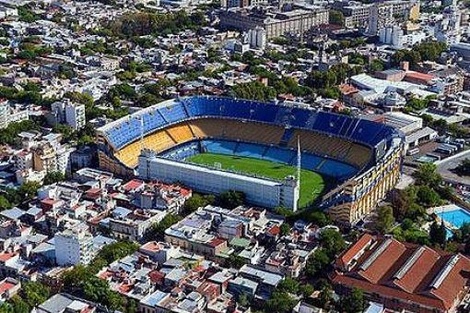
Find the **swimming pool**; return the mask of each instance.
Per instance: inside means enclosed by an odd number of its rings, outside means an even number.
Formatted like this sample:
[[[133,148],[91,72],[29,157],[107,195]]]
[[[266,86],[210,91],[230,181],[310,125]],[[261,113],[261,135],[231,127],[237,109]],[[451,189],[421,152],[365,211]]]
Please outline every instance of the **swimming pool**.
[[[445,221],[451,224],[457,228],[459,228],[465,223],[470,223],[470,213],[463,209],[455,205],[455,209],[448,210],[442,211],[441,212],[435,211],[436,214]]]

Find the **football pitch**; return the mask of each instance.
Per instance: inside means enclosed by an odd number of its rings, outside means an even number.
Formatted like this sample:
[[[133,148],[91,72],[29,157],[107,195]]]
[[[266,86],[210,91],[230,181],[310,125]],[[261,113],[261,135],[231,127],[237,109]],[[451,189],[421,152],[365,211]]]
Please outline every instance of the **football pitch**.
[[[228,155],[208,153],[202,153],[188,158],[189,162],[206,165],[213,166],[220,164],[221,169],[230,170],[250,174],[255,174],[259,176],[281,180],[290,175],[296,175],[296,167],[274,162],[252,158]],[[322,176],[315,172],[302,169],[301,172],[301,184],[300,191],[299,208],[303,208],[315,200],[321,194],[325,187],[325,182]]]

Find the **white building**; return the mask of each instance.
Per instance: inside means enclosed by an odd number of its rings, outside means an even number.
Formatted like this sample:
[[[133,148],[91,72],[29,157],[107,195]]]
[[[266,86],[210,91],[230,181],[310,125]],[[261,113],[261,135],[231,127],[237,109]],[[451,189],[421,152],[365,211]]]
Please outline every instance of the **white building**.
[[[5,103],[1,104],[0,105],[0,129],[7,128],[10,123],[24,121],[22,120],[26,120],[29,118],[29,114],[28,110],[16,110]]]
[[[397,48],[401,48],[404,46],[410,47],[425,40],[427,37],[426,33],[421,31],[413,32],[405,35],[403,29],[398,26],[386,26],[386,27],[379,29],[379,38],[381,43],[388,44]]]
[[[68,266],[80,264],[87,264],[94,258],[93,237],[88,231],[85,225],[82,224],[72,229],[68,229],[60,233],[56,233],[54,238],[55,246],[56,263],[60,266]]]
[[[18,12],[17,8],[8,6],[0,5],[0,19],[4,19],[8,17],[14,17],[18,16]]]
[[[383,43],[391,45],[396,47],[400,47],[403,45],[403,41],[404,31],[398,26],[388,26],[379,30],[379,38],[381,43]]]
[[[264,50],[266,46],[267,38],[265,29],[261,27],[257,27],[254,29],[252,29],[248,31],[247,38],[251,48],[256,49]]]
[[[438,41],[447,43],[448,45],[455,44],[460,42],[462,33],[461,26],[462,13],[457,6],[450,6],[445,9],[443,13],[443,18],[436,23],[435,30],[435,36]]]
[[[144,150],[139,158],[139,176],[144,179],[155,180],[160,180],[168,182],[179,182],[196,190],[207,193],[221,193],[225,191],[232,190],[240,191],[244,193],[248,202],[260,206],[270,208],[275,208],[281,206],[296,211],[298,206],[299,192],[299,187],[297,181],[294,177],[287,177],[282,181],[277,181],[264,178],[259,178],[231,172],[165,159],[157,156],[154,152],[148,150]]]
[[[84,127],[86,122],[85,115],[85,105],[81,104],[74,103],[69,100],[59,101],[52,103],[51,108],[52,113],[54,117],[54,123],[65,123],[70,126],[76,130],[80,129]]]
[[[57,171],[58,171],[64,174],[69,173],[71,173],[71,153],[75,151],[77,149],[66,146],[62,146],[57,150],[56,154],[57,158]]]

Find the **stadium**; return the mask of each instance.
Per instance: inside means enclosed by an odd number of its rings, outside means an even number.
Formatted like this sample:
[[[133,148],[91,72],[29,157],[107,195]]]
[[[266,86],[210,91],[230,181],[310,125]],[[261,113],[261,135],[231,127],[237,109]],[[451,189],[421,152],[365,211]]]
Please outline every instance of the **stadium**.
[[[327,189],[307,191],[323,207],[337,223],[353,224],[369,213],[399,179],[403,152],[403,135],[392,127],[368,120],[314,110],[306,105],[290,103],[267,103],[229,98],[200,96],[168,100],[141,110],[97,129],[99,163],[101,168],[122,176],[134,176],[137,168],[140,177],[145,178],[180,181],[201,192],[218,192],[229,189],[252,192],[246,199],[256,204],[271,207],[281,205],[294,209],[305,185],[315,188],[310,182],[320,177],[318,186],[328,180]],[[282,173],[292,173],[283,179],[276,177],[278,169]],[[296,178],[301,169],[299,188]],[[256,172],[256,169],[270,169],[263,172]],[[309,203],[304,198],[301,207]],[[303,179],[304,172],[311,176]]]

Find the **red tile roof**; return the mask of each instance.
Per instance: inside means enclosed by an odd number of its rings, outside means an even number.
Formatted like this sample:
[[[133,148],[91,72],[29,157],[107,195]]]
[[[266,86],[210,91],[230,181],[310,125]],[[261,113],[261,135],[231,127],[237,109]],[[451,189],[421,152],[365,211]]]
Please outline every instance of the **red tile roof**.
[[[269,229],[268,232],[270,234],[274,236],[279,235],[280,233],[280,227],[277,225],[275,225]]]
[[[423,246],[416,249],[413,253],[400,268],[394,275],[394,282],[397,286],[405,291],[412,293],[417,289],[420,283],[424,280],[426,276],[432,269],[441,256],[438,253],[428,247]]]
[[[415,303],[423,307],[447,311],[453,309],[466,292],[466,288],[470,278],[470,259],[462,255],[451,255],[441,251],[434,250],[428,247],[399,242],[392,238],[375,238],[378,242],[365,250],[366,244],[373,237],[365,234],[341,256],[336,261],[336,270],[332,275],[332,280],[334,284],[363,289],[366,293],[377,294],[382,298],[402,300],[394,303]],[[351,269],[344,266],[353,259],[358,259]],[[362,249],[365,251],[359,258],[355,257]]]
[[[5,281],[0,282],[0,294],[2,294],[6,291],[16,286],[14,283],[10,282],[3,280]]]
[[[424,82],[427,82],[435,78],[435,76],[430,74],[427,74],[419,72],[407,72],[405,78],[412,78],[410,79],[420,80]]]
[[[375,239],[372,235],[368,234],[364,234],[362,237],[347,250],[339,257],[340,265],[344,268],[352,261],[361,250],[363,250],[375,240]]]
[[[134,190],[142,186],[144,183],[143,181],[136,179],[134,179],[123,185],[124,190],[128,192],[132,190]]]
[[[146,243],[139,248],[142,250],[147,250],[153,252],[159,251],[161,247],[160,244],[156,241],[151,241]]]
[[[227,241],[225,239],[219,238],[218,237],[213,239],[208,243],[211,247],[215,247],[214,248],[222,244]]]
[[[149,275],[151,282],[157,284],[163,284],[164,279],[165,275],[159,271],[158,270],[154,270],[150,272]]]
[[[41,199],[41,203],[48,205],[53,205],[61,200],[57,200],[49,198],[46,198],[42,200]]]
[[[18,254],[14,253],[11,253],[5,252],[7,253],[0,253],[0,261],[3,262],[7,261]]]
[[[431,284],[435,284],[436,288],[431,290],[432,294],[442,300],[446,308],[450,308],[453,306],[455,299],[459,297],[464,292],[464,288],[467,284],[470,272],[470,259],[460,254],[451,257],[435,278]],[[440,283],[437,280],[442,279]]]
[[[396,240],[390,239],[381,242],[377,247],[372,254],[368,255],[368,256],[361,265],[365,266],[357,272],[372,283],[378,283],[381,278],[391,269],[394,264],[393,260],[399,259],[406,250],[406,246]],[[370,262],[369,266],[365,267],[366,262]],[[382,252],[380,252],[383,247],[385,247]]]

